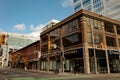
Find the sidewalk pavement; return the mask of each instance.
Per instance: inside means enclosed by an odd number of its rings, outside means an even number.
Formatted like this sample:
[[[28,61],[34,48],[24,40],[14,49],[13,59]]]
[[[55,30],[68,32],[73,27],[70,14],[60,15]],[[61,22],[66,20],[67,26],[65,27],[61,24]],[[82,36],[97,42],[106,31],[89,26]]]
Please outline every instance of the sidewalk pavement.
[[[35,70],[26,70],[28,71],[38,73],[45,73],[54,75],[61,76],[71,77],[75,77],[86,78],[84,77],[88,78],[92,77],[90,78],[97,77],[99,78],[104,77],[108,77],[113,78],[111,77],[116,78],[120,78],[120,73],[116,73],[102,74],[97,73],[99,74],[86,74],[82,73],[84,74],[80,73],[75,74],[73,73],[67,72],[55,74],[55,72],[53,71],[48,71],[50,72],[45,71]]]

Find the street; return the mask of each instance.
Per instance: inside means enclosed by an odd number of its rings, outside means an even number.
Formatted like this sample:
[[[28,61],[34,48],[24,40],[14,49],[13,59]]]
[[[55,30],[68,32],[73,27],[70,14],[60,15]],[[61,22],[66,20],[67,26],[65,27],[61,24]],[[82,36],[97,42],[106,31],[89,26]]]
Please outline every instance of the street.
[[[29,70],[12,69],[0,69],[0,80],[120,80],[120,74],[77,74],[75,75],[71,73],[72,74],[68,73],[66,75],[66,73],[55,75],[54,73],[46,72],[35,71]]]

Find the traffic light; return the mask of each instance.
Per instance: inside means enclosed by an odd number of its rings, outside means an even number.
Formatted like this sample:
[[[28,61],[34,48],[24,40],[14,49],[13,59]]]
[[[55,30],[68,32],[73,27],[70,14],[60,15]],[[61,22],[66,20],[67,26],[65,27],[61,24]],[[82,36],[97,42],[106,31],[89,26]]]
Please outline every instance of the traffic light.
[[[4,34],[2,34],[1,37],[1,44],[5,44],[6,35]]]

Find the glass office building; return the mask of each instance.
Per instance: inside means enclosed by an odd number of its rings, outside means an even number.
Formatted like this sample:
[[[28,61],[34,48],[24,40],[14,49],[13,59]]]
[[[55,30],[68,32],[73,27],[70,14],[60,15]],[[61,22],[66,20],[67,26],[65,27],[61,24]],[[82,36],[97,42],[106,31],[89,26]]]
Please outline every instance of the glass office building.
[[[76,12],[80,10],[81,9],[83,9],[94,12],[98,14],[103,15],[109,17],[113,19],[120,20],[120,5],[119,0],[73,0],[73,12]]]

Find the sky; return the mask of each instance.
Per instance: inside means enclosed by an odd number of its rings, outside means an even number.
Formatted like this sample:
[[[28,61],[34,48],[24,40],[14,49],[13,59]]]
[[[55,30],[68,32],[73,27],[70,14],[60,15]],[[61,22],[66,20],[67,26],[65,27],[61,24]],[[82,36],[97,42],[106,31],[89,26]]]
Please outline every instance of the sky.
[[[45,24],[46,23],[53,19],[59,20],[60,21],[66,18],[71,15],[72,15],[72,4],[71,0],[0,0],[0,32],[8,32],[12,33],[29,34],[34,36],[38,36],[39,32],[41,32],[41,29]]]

